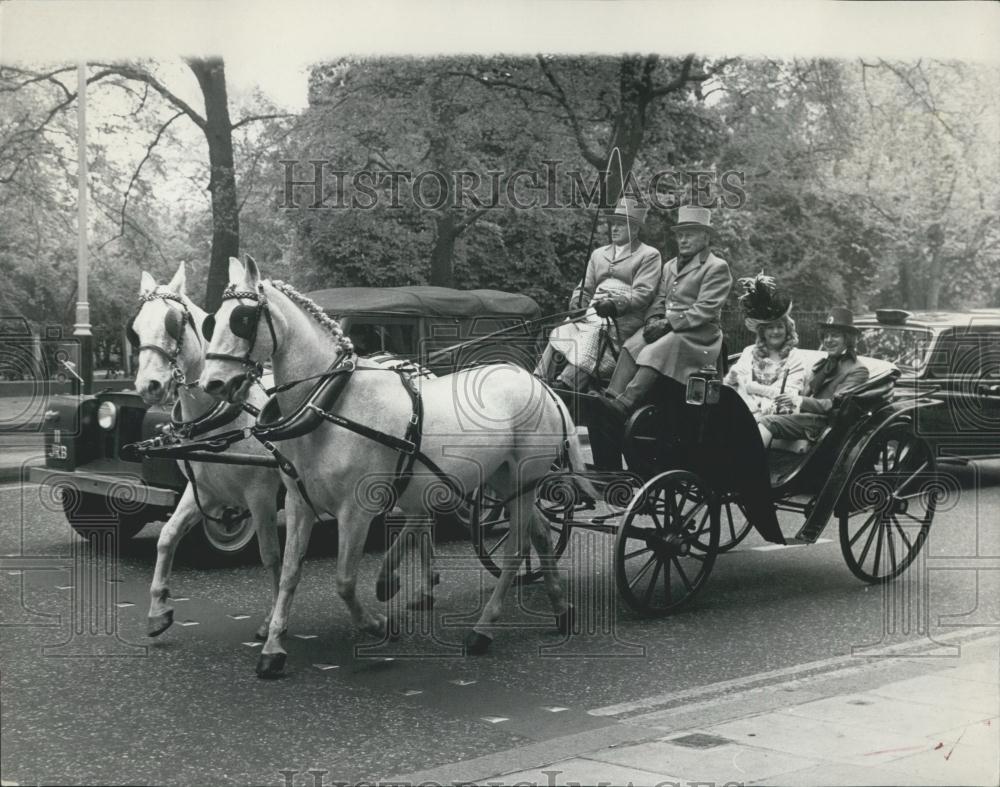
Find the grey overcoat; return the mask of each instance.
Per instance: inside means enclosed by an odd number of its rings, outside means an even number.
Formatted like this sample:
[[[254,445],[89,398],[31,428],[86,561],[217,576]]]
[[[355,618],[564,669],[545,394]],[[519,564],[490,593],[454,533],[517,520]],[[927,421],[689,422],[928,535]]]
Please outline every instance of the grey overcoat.
[[[640,366],[652,367],[663,374],[685,384],[689,375],[706,366],[715,365],[722,346],[721,310],[731,292],[732,278],[728,264],[706,249],[693,259],[679,273],[677,257],[665,264],[656,297],[646,314],[646,320],[666,318],[672,327],[671,333],[647,345],[640,330],[625,343],[625,348]]]

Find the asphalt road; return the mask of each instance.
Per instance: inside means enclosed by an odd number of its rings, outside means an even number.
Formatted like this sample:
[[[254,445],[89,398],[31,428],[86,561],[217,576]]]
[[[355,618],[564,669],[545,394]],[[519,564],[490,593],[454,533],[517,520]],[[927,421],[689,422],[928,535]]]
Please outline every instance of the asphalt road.
[[[666,620],[645,620],[615,608],[611,570],[612,538],[578,531],[561,563],[575,599],[589,608],[580,633],[566,640],[553,628],[543,589],[533,585],[509,601],[504,619],[518,625],[500,635],[487,656],[463,658],[456,647],[494,581],[481,574],[466,542],[439,544],[441,580],[433,613],[410,613],[402,619],[415,630],[386,645],[352,632],[347,612],[334,591],[335,544],[329,532],[316,531],[291,620],[287,677],[263,682],[253,675],[258,651],[252,635],[269,601],[269,586],[259,565],[204,570],[180,559],[172,583],[177,623],[157,640],[144,637],[157,524],[120,548],[120,558],[84,573],[71,571],[76,537],[36,486],[0,486],[0,747],[5,783],[285,784],[281,771],[295,771],[298,785],[310,769],[327,771],[326,782],[383,778],[617,723],[613,717],[587,711],[850,654],[853,649],[954,632],[956,626],[1000,623],[1000,597],[995,569],[1000,555],[1000,462],[948,469],[955,492],[943,501],[928,541],[926,572],[913,571],[892,585],[894,596],[858,582],[843,563],[834,522],[813,546],[772,549],[753,535],[736,551],[719,558],[707,589],[691,609]],[[364,602],[374,604],[373,582],[381,554],[365,554],[359,585]],[[94,633],[74,612],[90,605],[117,612]],[[889,619],[896,630],[885,635],[887,604],[914,616]],[[786,535],[795,534],[798,518],[782,514]]]

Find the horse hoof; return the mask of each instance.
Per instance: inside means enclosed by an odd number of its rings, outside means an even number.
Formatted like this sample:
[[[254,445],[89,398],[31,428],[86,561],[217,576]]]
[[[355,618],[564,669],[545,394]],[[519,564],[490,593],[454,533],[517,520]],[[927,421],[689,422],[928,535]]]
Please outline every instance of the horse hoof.
[[[429,611],[433,608],[435,601],[433,595],[425,594],[420,599],[412,600],[408,606],[409,609],[419,611]]]
[[[262,653],[257,661],[256,672],[257,676],[262,679],[274,679],[282,676],[287,655],[288,654],[279,652],[280,653],[268,654]]]
[[[475,631],[470,631],[464,638],[465,655],[482,655],[487,653],[492,642],[492,638]]]
[[[148,617],[147,634],[150,638],[158,636],[168,629],[173,623],[173,619],[174,611],[171,609],[159,615]]]
[[[380,576],[376,584],[376,593],[377,599],[381,602],[387,601],[395,596],[399,592],[401,583],[398,577],[394,574],[387,580]]]
[[[571,634],[574,626],[575,618],[575,610],[572,604],[568,604],[566,610],[560,614],[556,616],[556,624],[560,633],[567,636]]]

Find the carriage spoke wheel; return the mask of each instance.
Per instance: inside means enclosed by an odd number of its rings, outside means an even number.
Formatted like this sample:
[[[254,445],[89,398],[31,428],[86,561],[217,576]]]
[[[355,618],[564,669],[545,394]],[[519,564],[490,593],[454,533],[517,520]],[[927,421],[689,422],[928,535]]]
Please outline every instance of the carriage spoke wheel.
[[[494,576],[499,577],[501,570],[499,562],[511,537],[509,511],[497,494],[490,487],[485,487],[480,494],[478,517],[474,511],[470,517],[470,532],[473,548],[482,565]],[[571,507],[560,503],[540,500],[536,503],[536,507],[548,521],[550,538],[554,557],[557,561],[565,551],[570,532]],[[529,543],[526,556],[515,579],[515,584],[522,585],[534,582],[541,578],[541,559]]]
[[[644,616],[664,616],[689,603],[703,587],[711,572],[718,551],[720,518],[719,504],[697,475],[676,469],[654,477],[636,495],[624,516],[616,537],[615,548],[616,582],[620,598],[632,610]]]
[[[927,442],[913,435],[909,425],[896,424],[877,435],[861,456],[846,494],[839,517],[841,547],[847,565],[855,576],[870,584],[887,581],[902,573],[914,560],[925,542],[936,509],[938,490],[935,481],[936,464],[932,449]]]
[[[751,530],[752,526],[746,507],[739,498],[727,496],[721,500],[719,543],[715,550],[720,553],[726,552],[734,548],[744,540]],[[707,551],[710,545],[706,537],[698,540],[702,549]]]

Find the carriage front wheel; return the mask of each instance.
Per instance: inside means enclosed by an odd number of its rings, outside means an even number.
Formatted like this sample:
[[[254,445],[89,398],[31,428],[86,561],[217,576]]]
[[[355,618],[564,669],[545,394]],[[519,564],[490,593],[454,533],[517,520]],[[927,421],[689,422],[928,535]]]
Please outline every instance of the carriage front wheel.
[[[638,491],[626,511],[616,537],[615,550],[616,583],[621,601],[634,612],[650,617],[667,615],[689,603],[704,586],[715,562],[720,539],[720,506],[714,494],[697,475],[683,470],[673,470],[655,476]]]
[[[938,492],[935,457],[930,444],[912,433],[912,425],[899,423],[891,425],[875,436],[859,457],[840,507],[839,524],[841,546],[846,563],[854,575],[868,583],[885,582],[899,575],[913,562],[925,542],[936,508]]]

